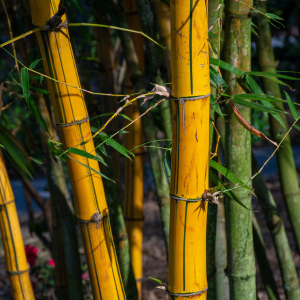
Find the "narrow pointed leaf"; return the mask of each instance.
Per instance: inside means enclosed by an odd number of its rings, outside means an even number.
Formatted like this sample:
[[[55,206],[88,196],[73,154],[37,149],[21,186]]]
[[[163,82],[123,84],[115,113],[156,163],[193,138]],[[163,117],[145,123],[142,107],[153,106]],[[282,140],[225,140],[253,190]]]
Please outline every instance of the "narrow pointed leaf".
[[[22,89],[25,100],[28,106],[29,104],[29,81],[28,70],[24,68],[22,68],[21,71],[21,81]]]
[[[83,150],[75,148],[71,147],[73,148],[69,148],[68,151],[70,153],[72,153],[86,158],[96,160],[105,165],[106,166],[108,165],[101,159],[100,158],[93,155]]]
[[[42,60],[44,59],[42,58],[40,59],[38,59],[34,61],[34,62],[30,64],[29,69],[34,69],[38,63]]]
[[[287,101],[292,114],[295,120],[299,118],[299,116],[294,104],[290,97],[287,93],[287,92],[284,91],[286,96]]]
[[[89,166],[84,164],[79,161],[68,155],[66,156],[73,160],[85,167],[91,170],[96,173],[102,177],[115,183],[115,181],[109,178],[100,172],[94,169]]]
[[[209,59],[210,63],[210,64],[215,65],[221,67],[221,68],[238,75],[240,76],[244,75],[244,72],[233,66],[221,60],[210,57]]]
[[[245,186],[243,181],[238,178],[238,177],[225,167],[220,164],[217,162],[213,160],[210,160],[209,163],[210,167],[214,168],[216,170],[222,174],[225,177],[234,183],[237,184],[241,185],[242,186],[243,184],[245,189],[246,189],[253,194],[252,190],[246,185]]]
[[[220,188],[222,189],[220,190],[224,191],[225,194],[242,206],[246,209],[251,211],[251,209],[247,208],[236,196],[234,193],[235,192],[227,191],[226,192],[226,188],[224,186]],[[225,183],[220,179],[219,179],[217,175],[212,172],[209,172],[209,177],[212,182],[216,185],[221,185]]]

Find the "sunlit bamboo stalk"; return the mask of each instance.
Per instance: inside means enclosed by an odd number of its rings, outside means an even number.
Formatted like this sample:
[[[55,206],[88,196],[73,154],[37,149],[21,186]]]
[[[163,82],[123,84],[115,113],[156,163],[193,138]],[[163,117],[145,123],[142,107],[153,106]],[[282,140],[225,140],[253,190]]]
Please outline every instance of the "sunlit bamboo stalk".
[[[123,211],[129,240],[132,265],[136,281],[138,292],[138,298],[141,299],[142,295],[142,288],[143,266],[142,262],[143,226],[143,200],[144,196],[143,175],[143,148],[139,147],[133,151],[136,157],[131,161],[127,159],[125,162],[125,194]],[[130,133],[125,136],[125,148],[130,149],[143,143],[142,120],[140,119],[128,128]],[[129,28],[139,31],[141,31],[141,27],[136,5],[134,0],[124,0],[124,9],[127,22]],[[131,34],[131,36],[138,60],[140,69],[144,73],[145,66],[144,55],[144,40],[143,36]],[[132,120],[137,118],[140,115],[137,101],[135,102],[127,108],[126,114]],[[134,93],[134,91],[128,71],[125,78],[125,93],[130,94]]]
[[[209,100],[210,93],[208,31],[208,10],[207,3],[203,0],[182,0],[176,2],[171,1],[171,29],[172,65],[172,93],[173,136],[171,166],[171,181],[170,190],[171,202],[170,225],[169,264],[169,274],[168,289],[171,299],[185,299],[191,295],[195,299],[206,299],[207,289],[206,266],[206,229],[207,203],[198,200],[190,201],[188,200],[201,198],[208,185],[209,141]]]
[[[256,274],[253,244],[252,218],[251,211],[246,209],[234,201],[229,200],[226,196],[225,200],[226,222],[227,250],[227,267],[226,271],[229,279],[230,291],[230,299],[247,299],[252,300],[256,299]],[[234,0],[225,0],[225,31],[224,60],[228,63],[238,68],[243,71],[251,71],[251,17],[249,17],[250,8],[246,5],[252,5],[253,0],[245,0],[246,6]],[[228,112],[228,118],[226,124],[225,163],[227,168],[235,174],[242,181],[247,182],[251,176],[251,133],[242,127],[232,112]],[[234,191],[235,195],[251,210],[251,194],[245,189],[239,189]],[[227,92],[233,94],[241,94],[243,91],[236,81],[231,81]],[[251,120],[251,109],[244,106],[236,106],[249,123]],[[225,81],[228,82],[236,75],[230,72],[225,72]],[[228,187],[233,187],[233,183],[229,182]]]
[[[97,161],[88,159],[78,155],[70,154],[67,159],[68,167],[74,196],[75,214],[81,230],[89,272],[94,299],[126,299],[113,241],[107,205],[101,176],[81,164],[86,165],[99,172],[99,166]],[[82,92],[77,89],[50,81],[48,85],[52,99],[58,131],[65,149],[75,146],[86,140],[90,140],[79,148],[95,155],[93,139],[89,139],[91,135],[88,115]],[[46,73],[59,80],[68,82],[76,86],[80,86],[79,79],[67,28],[54,31],[44,31],[37,34],[39,44]],[[30,7],[34,26],[44,26],[49,19],[57,12],[60,1],[56,0],[47,0],[42,2],[38,0],[30,0]],[[63,21],[67,20],[64,15]]]
[[[3,158],[2,152],[0,150],[0,195],[1,193],[0,202],[0,228],[3,246],[5,254],[6,269],[10,282],[12,295],[14,300],[28,300],[35,299],[29,275],[29,267],[26,258],[22,235],[13,194]]]

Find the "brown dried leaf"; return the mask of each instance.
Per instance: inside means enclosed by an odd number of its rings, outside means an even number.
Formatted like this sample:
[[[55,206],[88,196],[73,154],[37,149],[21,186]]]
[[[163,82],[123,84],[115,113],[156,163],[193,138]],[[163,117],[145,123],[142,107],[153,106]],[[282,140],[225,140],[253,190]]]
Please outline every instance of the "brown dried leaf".
[[[260,131],[258,130],[250,124],[248,122],[239,111],[232,101],[229,101],[229,104],[238,120],[240,124],[254,135],[267,140],[277,147],[278,145],[278,144],[267,137]]]
[[[168,99],[169,97],[170,99],[171,90],[170,88],[163,86],[158,85],[156,84],[154,88],[150,91],[153,92],[157,95],[159,95],[163,96]]]

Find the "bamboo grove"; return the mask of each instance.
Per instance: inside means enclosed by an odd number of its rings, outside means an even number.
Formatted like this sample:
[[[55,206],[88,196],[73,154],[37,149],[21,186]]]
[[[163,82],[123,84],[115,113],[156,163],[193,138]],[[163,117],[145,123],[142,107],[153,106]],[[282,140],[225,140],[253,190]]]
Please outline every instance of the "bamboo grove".
[[[300,252],[300,197],[298,156],[299,152],[299,63],[290,64],[291,56],[298,55],[300,45],[293,35],[297,36],[296,12],[299,5],[293,2],[296,9],[288,10],[284,4],[270,1],[246,0],[116,0],[68,1],[54,0],[2,1],[0,11],[1,20],[0,59],[0,194],[0,287],[3,299],[93,299],[100,300],[205,299],[212,300],[279,299],[300,300],[298,263]],[[42,182],[44,193],[39,189],[37,182]]]

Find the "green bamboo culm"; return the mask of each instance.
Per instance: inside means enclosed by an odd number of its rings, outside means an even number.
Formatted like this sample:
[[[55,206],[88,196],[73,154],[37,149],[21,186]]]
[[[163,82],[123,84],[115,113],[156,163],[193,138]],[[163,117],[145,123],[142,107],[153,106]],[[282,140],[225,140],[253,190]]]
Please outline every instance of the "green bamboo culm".
[[[162,85],[168,81],[167,74],[167,69],[164,61],[165,55],[164,57],[163,49],[154,45],[151,41],[145,40],[146,49],[148,56],[152,59],[149,59],[149,66],[151,75],[156,84]],[[140,18],[142,28],[143,32],[149,36],[156,41],[159,35],[157,26],[156,21],[156,16],[154,12],[153,1],[147,0],[136,0],[136,2]],[[166,139],[172,139],[172,128],[171,105],[171,101],[165,101],[159,105],[160,115]]]
[[[267,187],[262,175],[258,174],[253,180],[253,185],[254,191],[259,201],[261,207],[266,219],[268,228],[269,228],[271,234],[277,257],[283,282],[283,285],[286,297],[287,300],[293,300],[300,299],[300,295],[299,284],[296,270],[289,244],[284,225],[282,220],[279,214],[276,204],[270,192]],[[253,154],[252,159],[253,164],[252,169],[253,174],[257,173],[259,169],[256,159]]]
[[[67,278],[67,291],[63,287],[56,289],[59,295],[57,295],[58,299],[76,299],[81,300],[83,296],[82,275],[76,228],[69,193],[61,163],[57,163],[53,160],[50,149],[47,144],[48,139],[56,135],[52,126],[51,118],[43,94],[37,94],[36,96],[40,112],[47,126],[48,132],[43,128],[41,129],[42,135],[41,134],[43,149],[45,156],[50,193],[52,204],[52,214],[57,215],[57,224],[60,228],[63,242],[56,243],[56,249],[54,249],[58,259],[57,266],[61,265],[67,271],[65,271]],[[61,259],[61,253],[63,253],[64,259]],[[64,297],[68,293],[69,298]],[[61,275],[64,271],[60,271]]]
[[[231,200],[226,197],[225,203],[226,221],[227,249],[227,267],[226,272],[229,279],[230,295],[230,300],[239,300],[243,299],[252,300],[256,300],[256,273],[253,243],[252,218],[251,211],[246,209],[234,201]],[[250,8],[253,4],[252,0],[245,1],[246,5],[234,0],[225,0],[225,36],[224,55],[225,61],[243,71],[251,71],[251,17],[249,17]],[[244,128],[238,121],[233,112],[229,111],[225,131],[225,163],[227,168],[245,183],[252,175],[251,168],[251,133]],[[225,81],[230,83],[227,93],[233,94],[241,94],[243,91],[236,81],[231,81],[236,75],[227,71],[225,74]],[[246,189],[240,188],[233,193],[242,201],[244,205],[251,209],[251,195]],[[251,119],[251,109],[244,106],[237,105],[237,107],[249,123]],[[228,187],[234,187],[233,183],[229,182]]]
[[[300,208],[300,191],[290,137],[288,135],[281,145],[280,150],[276,152],[276,156],[278,165],[282,193],[285,201],[296,242],[298,253],[300,253],[300,220],[299,216]],[[254,20],[259,29],[259,36],[256,40],[258,55],[258,60],[261,71],[266,72],[276,73],[276,65],[273,48],[271,42],[271,36],[270,25],[265,16],[258,14]],[[263,87],[266,94],[281,98],[281,93],[279,84],[263,76]],[[281,133],[286,131],[280,123],[271,116],[270,117],[270,124],[272,140],[278,143],[280,142],[283,136]],[[255,4],[258,10],[267,13],[267,6],[266,2],[256,1]],[[285,115],[281,113],[281,117],[287,129],[288,124]],[[275,104],[284,110],[283,103],[279,102]]]
[[[254,213],[252,213],[253,236],[254,244],[254,248],[262,280],[269,298],[269,300],[278,300],[280,299],[278,293],[272,270],[270,266],[269,261],[266,254],[266,250],[263,238],[258,222]]]
[[[160,149],[152,147],[148,148],[150,161],[157,197],[158,204],[160,209],[163,230],[166,249],[168,249],[169,237],[170,207],[169,188],[168,181],[162,167],[162,161],[163,157]],[[118,31],[127,64],[128,71],[130,75],[130,79],[136,92],[141,91],[145,91],[145,78],[140,69],[138,63],[130,33],[123,31]],[[146,141],[152,141],[157,140],[157,132],[151,111],[142,117],[142,123],[144,135]],[[118,5],[114,7],[117,18],[115,20],[118,26],[124,28],[128,28],[123,8],[122,1],[118,1]],[[139,105],[140,113],[143,113],[147,108],[147,103],[141,107],[140,105],[144,99],[139,99]],[[158,142],[150,144],[153,146],[159,146]]]

